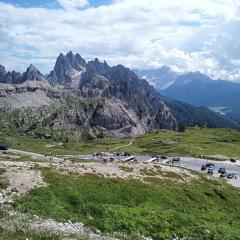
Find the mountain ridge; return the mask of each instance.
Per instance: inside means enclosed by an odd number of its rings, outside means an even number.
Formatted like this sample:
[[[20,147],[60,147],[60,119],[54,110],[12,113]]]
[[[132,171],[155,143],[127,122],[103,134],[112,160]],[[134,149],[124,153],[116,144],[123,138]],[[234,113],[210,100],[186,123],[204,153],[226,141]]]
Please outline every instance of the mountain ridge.
[[[21,75],[21,81],[15,85],[3,82],[1,86],[1,91],[0,106],[4,107],[8,107],[7,111],[20,111],[18,118],[27,124],[16,124],[22,126],[26,129],[33,129],[33,124],[36,128],[45,128],[59,130],[73,130],[77,132],[81,132],[87,128],[90,136],[95,137],[100,135],[118,137],[124,137],[139,134],[151,130],[159,128],[164,128],[174,130],[178,128],[177,122],[166,105],[162,101],[159,95],[147,82],[140,79],[133,72],[121,65],[111,67],[105,62],[100,62],[97,58],[87,63],[82,59],[80,55],[70,52],[66,55],[60,54],[56,61],[54,69],[46,78],[32,65]],[[23,112],[27,107],[28,116]],[[30,118],[32,118],[32,122],[28,123]]]
[[[158,69],[140,70],[135,70],[139,77],[143,77],[153,84],[158,91],[163,95],[167,97],[191,104],[197,107],[205,106],[217,113],[221,114],[238,121],[239,123],[240,115],[239,107],[240,103],[240,83],[223,80],[213,80],[208,76],[198,71],[194,72],[182,73],[177,73],[173,71],[168,67],[164,66],[164,67]],[[151,81],[154,79],[156,81]]]
[[[73,54],[71,51],[65,55],[61,53],[56,61],[54,68],[48,76],[44,77],[38,69],[31,64],[21,76],[19,81],[14,84],[3,81],[0,85],[0,106],[2,114],[0,119],[3,125],[10,127],[17,126],[27,131],[49,130],[60,131],[69,131],[78,136],[82,135],[84,131],[90,137],[108,136],[113,137],[127,137],[147,132],[156,129],[164,129],[177,130],[179,125],[184,123],[188,124],[193,123],[188,121],[177,121],[176,118],[179,119],[185,118],[185,112],[179,111],[177,113],[180,117],[171,108],[172,104],[165,104],[165,99],[145,80],[140,78],[132,71],[122,65],[110,66],[105,62],[100,62],[97,58],[91,61],[86,62],[79,54]],[[208,115],[216,122],[209,121],[209,126],[237,128],[239,127],[231,121],[224,120],[219,116],[212,113]],[[201,125],[203,121],[196,115],[194,122]],[[1,76],[6,76],[6,71],[1,67]],[[9,117],[12,121],[8,121]]]
[[[198,72],[193,73],[189,73],[184,75],[179,76],[175,82],[168,88],[162,91],[160,93],[170,98],[174,98],[180,101],[183,101],[198,107],[201,106],[205,106],[215,110],[216,111],[227,116],[232,117],[240,118],[239,108],[240,100],[240,84],[223,80],[213,80],[207,76]]]

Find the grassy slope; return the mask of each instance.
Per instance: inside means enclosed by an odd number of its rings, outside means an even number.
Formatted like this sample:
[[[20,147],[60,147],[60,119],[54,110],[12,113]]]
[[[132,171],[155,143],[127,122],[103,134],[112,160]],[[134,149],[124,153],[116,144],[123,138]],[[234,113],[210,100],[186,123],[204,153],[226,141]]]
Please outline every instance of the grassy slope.
[[[45,217],[50,217],[60,221],[80,221],[96,229],[99,229],[104,232],[114,232],[119,231],[127,233],[131,236],[141,234],[148,236],[152,236],[156,239],[169,239],[174,232],[181,236],[187,236],[192,239],[209,239],[240,240],[240,217],[239,213],[240,209],[240,191],[229,186],[208,180],[202,177],[202,181],[194,181],[188,184],[184,184],[176,183],[176,178],[172,175],[172,181],[161,180],[156,178],[146,178],[154,184],[147,184],[134,180],[106,179],[95,175],[75,176],[68,176],[57,174],[46,168],[43,172],[45,179],[49,184],[47,188],[34,189],[29,194],[18,201],[15,207],[20,210],[33,213]]]
[[[3,229],[0,226],[0,240],[24,240],[28,239],[35,240],[59,240],[60,238],[52,236],[49,236],[45,234],[37,234],[28,232],[24,232],[24,231],[20,229],[18,230],[10,231]]]
[[[138,137],[134,142],[132,149],[134,151],[139,152],[144,154],[161,153],[172,155],[190,156],[203,155],[214,155],[221,154],[226,156],[235,157],[240,157],[240,132],[236,130],[227,129],[223,129],[205,128],[193,127],[195,128],[189,128],[184,132],[176,132],[163,130],[145,134]]]
[[[196,128],[189,128],[184,132],[176,132],[164,130],[149,133],[136,137],[131,146],[124,147],[112,151],[125,151],[144,154],[153,154],[184,155],[194,156],[199,155],[213,155],[220,154],[231,157],[240,157],[240,132],[236,130],[225,129],[203,128],[194,127]],[[9,143],[12,148],[49,154],[50,152],[54,154],[78,154],[91,153],[101,151],[109,151],[119,146],[123,146],[129,143],[130,139],[122,139],[118,140],[106,139],[97,140],[89,142],[85,142],[70,138],[69,142],[62,146],[58,146],[57,143],[52,140],[37,139],[23,134],[21,135],[15,132],[10,133],[8,132],[0,132],[1,141]],[[46,144],[55,145],[55,147],[50,148],[46,148]]]

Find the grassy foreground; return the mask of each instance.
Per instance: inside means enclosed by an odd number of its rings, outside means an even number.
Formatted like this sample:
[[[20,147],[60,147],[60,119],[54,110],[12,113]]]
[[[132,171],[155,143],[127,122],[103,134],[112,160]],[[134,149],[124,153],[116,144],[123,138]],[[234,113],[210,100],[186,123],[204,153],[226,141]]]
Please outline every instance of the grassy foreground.
[[[188,184],[180,184],[174,179],[167,182],[161,179],[151,178],[151,183],[148,184],[135,180],[108,179],[94,175],[87,175],[83,176],[75,175],[62,175],[54,172],[48,169],[44,169],[43,174],[48,186],[43,188],[33,190],[27,195],[16,202],[14,207],[19,210],[62,221],[70,220],[74,222],[80,221],[94,229],[99,229],[103,232],[123,232],[128,234],[128,239],[138,239],[138,235],[151,236],[155,239],[171,239],[173,233],[175,233],[180,237],[187,237],[187,239],[206,240],[211,239],[240,240],[240,191],[227,185],[222,185],[216,181],[211,181],[202,177],[201,181],[194,181]]]
[[[103,139],[86,142],[69,137],[69,141],[59,146],[59,142],[55,140],[38,138],[27,135],[23,133],[14,132],[0,132],[1,141],[8,143],[13,148],[22,150],[31,151],[47,154],[57,154],[61,155],[68,154],[81,154],[105,151],[125,151],[142,154],[161,154],[187,156],[195,156],[202,155],[206,156],[215,155],[222,155],[230,157],[240,158],[240,132],[236,130],[192,127],[183,132],[175,132],[166,130],[156,131],[137,136],[132,142],[132,145],[125,146],[130,142],[131,139]]]
[[[37,234],[28,232],[24,232],[24,231],[19,229],[19,230],[10,231],[3,229],[0,226],[0,240],[24,240],[28,239],[35,240],[60,240],[60,238],[52,236],[48,236],[44,234]]]

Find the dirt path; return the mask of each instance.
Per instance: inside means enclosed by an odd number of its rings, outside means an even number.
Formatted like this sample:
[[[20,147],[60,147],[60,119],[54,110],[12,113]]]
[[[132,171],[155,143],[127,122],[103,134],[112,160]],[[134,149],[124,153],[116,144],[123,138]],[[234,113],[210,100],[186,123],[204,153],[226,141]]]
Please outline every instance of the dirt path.
[[[53,156],[49,156],[42,154],[31,152],[19,150],[14,149],[10,149],[5,152],[9,155],[13,155],[20,156],[30,157],[34,160],[50,161],[55,162],[60,162],[65,160],[62,158],[57,157]]]
[[[135,139],[131,140],[130,140],[129,144],[124,145],[120,146],[110,149],[110,151],[117,150],[121,148],[127,147],[133,144],[133,142]]]

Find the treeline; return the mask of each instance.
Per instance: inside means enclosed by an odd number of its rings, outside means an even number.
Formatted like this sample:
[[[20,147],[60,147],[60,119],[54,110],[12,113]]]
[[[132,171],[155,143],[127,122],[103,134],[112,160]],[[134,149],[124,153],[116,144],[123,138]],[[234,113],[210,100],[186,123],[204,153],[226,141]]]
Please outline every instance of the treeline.
[[[179,124],[179,129],[183,131],[185,126],[193,126],[197,125],[202,127],[206,127],[227,128],[240,129],[240,124],[233,120],[216,113],[215,113],[206,107],[195,107],[189,104],[174,100],[170,99],[164,97],[164,101],[166,104],[172,111]]]

